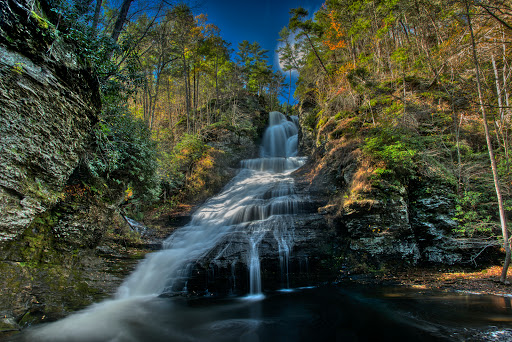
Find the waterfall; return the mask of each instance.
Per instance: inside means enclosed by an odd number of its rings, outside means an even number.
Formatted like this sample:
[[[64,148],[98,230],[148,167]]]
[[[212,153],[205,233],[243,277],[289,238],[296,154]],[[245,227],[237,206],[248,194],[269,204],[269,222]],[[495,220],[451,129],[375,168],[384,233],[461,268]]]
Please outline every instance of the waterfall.
[[[251,247],[249,260],[248,265],[249,265],[250,283],[250,295],[253,296],[262,294],[261,279],[261,275],[259,255],[257,247],[259,241],[255,241],[252,237],[250,240],[250,247]]]
[[[246,263],[249,271],[250,295],[262,294],[260,254],[259,250],[261,241],[268,236],[273,236],[277,242],[276,258],[282,256],[281,270],[286,273],[289,253],[293,245],[293,223],[289,215],[297,213],[300,201],[293,191],[293,180],[289,174],[305,162],[304,158],[297,157],[297,143],[298,127],[296,118],[289,119],[279,112],[270,112],[269,117],[269,125],[264,134],[260,152],[260,158],[242,161],[241,170],[219,195],[212,198],[196,211],[189,224],[179,229],[164,241],[162,250],[148,255],[118,289],[117,298],[125,298],[155,294],[185,292],[187,281],[196,262],[211,254],[215,249],[219,249],[213,259],[227,258],[234,244],[244,244],[245,260],[232,260]]]

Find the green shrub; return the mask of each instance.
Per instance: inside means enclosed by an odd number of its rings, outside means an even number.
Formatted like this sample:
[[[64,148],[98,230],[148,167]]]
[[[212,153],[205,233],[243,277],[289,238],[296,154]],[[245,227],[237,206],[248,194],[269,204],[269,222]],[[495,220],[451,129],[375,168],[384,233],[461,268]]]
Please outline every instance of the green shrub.
[[[101,122],[94,128],[96,148],[87,164],[90,172],[93,176],[106,180],[109,187],[118,187],[123,184],[121,188],[130,186],[134,191],[136,197],[146,200],[151,200],[157,195],[159,182],[156,173],[156,145],[151,139],[149,130],[143,121],[135,119],[128,113],[112,113],[112,115],[105,115]]]
[[[195,184],[189,184],[194,175],[195,168],[201,160],[205,159],[207,153],[211,148],[203,142],[200,136],[191,134],[185,134],[179,143],[174,147],[170,153],[163,150],[159,151],[158,161],[160,178],[167,198],[171,199],[174,196],[187,192],[190,188],[195,186]]]
[[[412,139],[406,134],[399,135],[395,132],[389,129],[383,129],[378,131],[376,135],[365,139],[365,143],[362,152],[372,157],[385,163],[387,168],[394,174],[400,177],[411,177],[415,172],[415,157],[418,152]],[[381,175],[389,175],[389,172],[381,172]]]
[[[312,131],[315,129],[316,125],[316,114],[312,113],[314,112],[311,112],[307,113],[303,121],[303,124],[305,128],[311,131]]]
[[[490,216],[489,213],[497,210],[494,208],[490,208],[492,201],[485,193],[474,191],[467,191],[462,195],[458,197],[456,208],[456,214],[453,219],[459,222],[459,226],[454,231],[464,236],[476,236],[483,234],[487,236],[492,235],[494,229],[499,229],[499,226],[495,219]]]

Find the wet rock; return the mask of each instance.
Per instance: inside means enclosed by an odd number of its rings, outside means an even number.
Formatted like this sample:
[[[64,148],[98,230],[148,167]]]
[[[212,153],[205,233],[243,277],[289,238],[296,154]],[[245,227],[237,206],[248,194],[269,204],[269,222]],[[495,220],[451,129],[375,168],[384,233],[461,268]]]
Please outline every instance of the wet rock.
[[[419,260],[420,256],[419,250],[415,241],[400,240],[394,239],[386,234],[383,235],[356,239],[351,241],[350,248],[355,251],[360,251],[368,253],[374,257],[393,257],[400,256],[400,257],[413,262],[417,262]]]
[[[331,267],[332,250],[337,247],[333,231],[328,229],[325,217],[317,213],[311,213],[309,205],[300,205],[300,213],[293,215],[284,215],[266,223],[266,230],[257,246],[257,253],[261,268],[261,281],[265,290],[314,285],[322,282],[335,280]],[[190,272],[191,276],[186,283],[189,293],[204,293],[205,291],[219,293],[248,293],[250,288],[249,275],[251,259],[251,234],[244,230],[238,230],[228,235],[219,244],[192,267]]]
[[[63,245],[70,249],[80,247],[94,248],[99,243],[105,232],[112,223],[114,211],[104,206],[98,205],[88,207],[86,211],[75,211],[64,216],[58,222],[53,228],[53,234],[59,241],[59,245]]]
[[[293,236],[286,246],[286,253],[279,236],[269,230],[262,239],[257,248],[261,267],[261,282],[265,290],[274,290],[282,288],[307,286],[334,280],[334,276],[330,264],[325,262],[332,256],[333,243],[327,245],[326,241],[335,242],[332,238],[332,232],[327,231],[324,218],[319,215],[298,215],[293,217],[293,228],[289,231]],[[227,237],[225,243],[219,245],[206,256],[197,262],[190,272],[191,276],[187,283],[187,288],[190,293],[202,293],[206,291],[218,293],[248,293],[250,288],[249,273],[251,258],[251,249],[247,234],[243,232],[237,232]]]
[[[512,340],[512,329],[503,329],[491,328],[486,331],[482,331],[478,330],[473,331],[473,335],[467,341],[478,341],[501,342],[507,342]]]
[[[19,326],[16,322],[16,321],[14,317],[8,317],[5,313],[0,320],[0,334],[6,334],[11,332],[15,332],[19,331]]]

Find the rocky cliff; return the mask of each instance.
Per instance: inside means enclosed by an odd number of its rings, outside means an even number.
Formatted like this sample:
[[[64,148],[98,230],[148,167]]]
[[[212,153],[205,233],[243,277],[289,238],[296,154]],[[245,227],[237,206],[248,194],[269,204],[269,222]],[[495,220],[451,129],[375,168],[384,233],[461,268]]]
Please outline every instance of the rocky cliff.
[[[98,83],[87,67],[81,63],[70,45],[60,38],[52,25],[35,12],[30,10],[29,1],[5,1],[0,4],[0,116],[0,210],[0,244],[19,238],[35,217],[49,209],[57,202],[68,179],[78,164],[80,157],[88,143],[92,125],[96,122],[100,106]]]
[[[488,263],[497,251],[496,247],[492,248],[487,242],[476,239],[462,239],[453,233],[457,226],[454,187],[432,172],[424,171],[393,178],[380,176],[379,172],[383,172],[382,165],[371,160],[362,152],[368,127],[363,127],[356,113],[345,117],[333,116],[325,122],[314,127],[308,121],[316,122],[317,112],[312,104],[302,103],[300,117],[302,131],[301,149],[303,153],[310,155],[310,160],[296,175],[298,183],[307,189],[314,189],[311,198],[319,198],[318,212],[324,217],[325,223],[336,235],[340,248],[333,257],[364,272],[389,263],[402,265],[423,263],[455,265],[474,265]]]
[[[29,316],[38,310],[43,317],[45,312],[64,310],[66,303],[65,296],[88,297],[84,292],[77,291],[77,287],[88,288],[82,279],[77,279],[78,269],[73,270],[80,254],[76,248],[88,245],[87,241],[77,239],[78,231],[80,236],[95,235],[93,231],[99,222],[76,221],[72,217],[81,215],[91,221],[106,215],[94,215],[94,207],[76,205],[66,211],[55,210],[65,196],[65,187],[91,141],[92,126],[97,122],[101,105],[99,91],[99,84],[89,68],[79,58],[73,45],[62,38],[42,10],[33,10],[38,7],[32,2],[21,0],[0,1],[0,170],[0,267],[2,275],[0,298],[0,311],[4,321],[0,325],[1,330],[17,327],[16,321],[30,322]],[[71,290],[66,295],[64,288]]]

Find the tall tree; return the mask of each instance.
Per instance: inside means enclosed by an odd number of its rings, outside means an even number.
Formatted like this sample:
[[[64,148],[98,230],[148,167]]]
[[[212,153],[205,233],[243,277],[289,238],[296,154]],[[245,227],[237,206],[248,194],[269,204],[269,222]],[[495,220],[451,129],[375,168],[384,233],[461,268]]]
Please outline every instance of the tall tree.
[[[290,104],[291,93],[292,83],[292,71],[298,71],[302,63],[300,56],[300,45],[293,42],[293,38],[290,31],[287,27],[284,27],[279,33],[280,38],[278,39],[281,43],[277,51],[279,56],[280,63],[284,72],[289,72],[288,95],[288,104]]]
[[[291,17],[288,26],[292,33],[297,33],[297,38],[305,37],[308,44],[325,73],[330,74],[326,67],[313,41],[313,37],[319,34],[320,29],[318,25],[310,19],[306,19],[309,13],[308,11],[301,7],[290,10]]]
[[[484,104],[483,91],[481,82],[480,67],[477,55],[477,50],[471,16],[470,5],[469,0],[465,1],[467,21],[471,39],[472,57],[475,65],[477,89],[479,102],[482,115],[485,136],[490,160],[495,189],[497,197],[503,240],[503,244],[506,254],[504,263],[500,279],[501,282],[505,283],[508,269],[511,259],[511,248],[507,226],[506,217],[498,172],[497,167],[496,160],[493,149],[491,137],[487,121],[486,109]]]
[[[92,30],[92,33],[94,36],[99,22],[100,16],[103,0],[96,0],[96,2],[94,14],[91,26]]]
[[[123,0],[119,13],[115,22],[113,30],[111,36],[111,38],[113,42],[117,42],[127,18],[129,10],[131,5],[134,0]]]
[[[270,84],[272,72],[271,67],[268,63],[268,50],[263,49],[258,42],[249,43],[246,39],[239,44],[239,49],[237,53],[239,65],[241,66],[242,72],[242,76],[246,90],[257,94],[261,94],[264,88]]]

